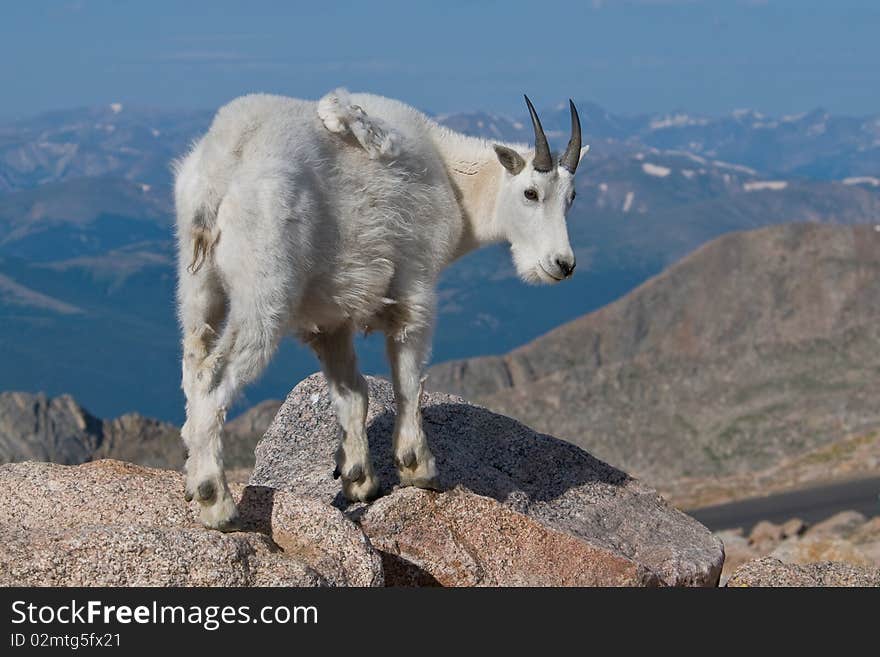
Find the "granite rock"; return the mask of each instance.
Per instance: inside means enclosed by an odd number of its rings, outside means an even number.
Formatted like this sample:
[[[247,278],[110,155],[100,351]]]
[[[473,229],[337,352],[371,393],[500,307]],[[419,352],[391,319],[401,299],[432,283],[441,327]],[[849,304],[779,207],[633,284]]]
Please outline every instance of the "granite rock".
[[[360,518],[367,535],[380,546],[395,536],[413,536],[414,527],[431,523],[420,514],[431,507],[436,529],[441,533],[459,525],[452,512],[471,513],[473,518],[504,517],[519,528],[523,542],[535,533],[578,544],[585,574],[596,569],[586,554],[612,555],[631,572],[629,582],[714,586],[718,581],[724,556],[721,542],[696,521],[667,504],[654,490],[571,444],[537,432],[516,421],[445,393],[425,393],[422,398],[425,433],[439,468],[441,489],[448,492],[431,495],[395,488],[398,478],[391,459],[391,435],[395,412],[391,385],[383,379],[368,378],[370,402],[366,426],[383,499],[373,503],[373,508],[347,504],[333,475],[338,429],[323,377],[315,374],[299,384],[289,395],[256,450],[256,466],[250,484],[284,490],[344,509],[351,517]],[[424,579],[475,584],[480,577],[463,575],[446,577],[454,568],[419,547],[419,552],[391,555],[421,563]],[[578,580],[567,563],[564,570],[542,574],[547,582],[588,581],[589,574]],[[487,542],[476,563],[496,563],[505,544]],[[497,584],[522,583],[518,575],[508,578],[498,569],[487,580]],[[523,543],[517,548],[525,553],[542,548]],[[399,525],[389,529],[392,516]]]
[[[197,504],[184,502],[182,476],[176,472],[152,469],[112,460],[103,460],[75,466],[30,462],[0,465],[0,541],[5,547],[0,553],[0,586],[312,586],[317,585],[374,586],[383,585],[381,559],[359,528],[336,509],[316,501],[265,488],[233,486],[245,532],[226,534],[205,529],[199,524]]]
[[[850,564],[830,561],[807,564],[787,564],[770,556],[746,563],[737,570],[727,583],[727,587],[862,587],[866,586],[875,587],[880,586],[880,569],[862,567]]]

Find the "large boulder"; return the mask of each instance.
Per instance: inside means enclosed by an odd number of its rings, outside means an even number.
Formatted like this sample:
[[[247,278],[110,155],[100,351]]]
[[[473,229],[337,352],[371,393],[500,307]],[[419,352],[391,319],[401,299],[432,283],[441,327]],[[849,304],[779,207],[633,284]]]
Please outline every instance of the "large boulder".
[[[197,503],[184,503],[182,476],[175,472],[151,469],[117,461],[106,460],[74,466],[32,462],[0,465],[0,544],[0,585],[39,586],[298,586],[331,585],[367,586],[383,584],[381,560],[358,527],[330,505],[265,488],[233,486],[246,531],[230,534],[206,530],[199,524]]]
[[[387,583],[494,584],[717,585],[724,556],[722,545],[704,526],[666,503],[654,490],[571,444],[534,431],[516,421],[445,393],[426,393],[422,399],[425,432],[439,469],[442,494],[395,488],[398,478],[392,465],[391,436],[395,413],[391,384],[382,379],[368,377],[369,393],[368,435],[383,497],[370,506],[347,504],[333,475],[338,428],[323,377],[315,374],[299,384],[290,394],[257,448],[251,484],[274,488],[335,505],[357,520],[384,557]]]
[[[367,509],[361,520],[361,525],[383,557],[386,579],[392,585],[496,586],[658,586],[663,582],[657,574],[620,553],[547,526],[490,498],[477,495],[460,486],[445,494],[409,488],[380,499]]]
[[[880,586],[880,569],[857,566],[853,564],[827,561],[807,564],[788,564],[771,557],[765,557],[747,563],[739,567],[727,583],[727,587],[849,587]]]

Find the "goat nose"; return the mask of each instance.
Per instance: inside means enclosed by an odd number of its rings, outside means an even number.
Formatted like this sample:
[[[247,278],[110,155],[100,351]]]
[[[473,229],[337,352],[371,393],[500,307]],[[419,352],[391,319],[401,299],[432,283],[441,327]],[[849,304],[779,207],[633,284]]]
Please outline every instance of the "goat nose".
[[[570,263],[567,259],[557,258],[556,260],[556,264],[565,277],[567,278],[571,276],[576,266],[576,260],[572,259]]]

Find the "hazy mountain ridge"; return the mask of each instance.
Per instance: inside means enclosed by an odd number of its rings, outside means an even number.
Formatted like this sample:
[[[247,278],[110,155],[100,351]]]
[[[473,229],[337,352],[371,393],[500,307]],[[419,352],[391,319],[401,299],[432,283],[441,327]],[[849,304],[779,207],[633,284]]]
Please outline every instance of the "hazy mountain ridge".
[[[208,127],[213,111],[178,111],[130,107],[115,103],[111,105],[52,112],[0,126],[0,192],[31,188],[48,183],[86,177],[91,178],[107,177],[154,185],[168,185],[171,181],[171,161],[183,153],[191,141]]]
[[[587,142],[593,144],[610,142],[618,149],[645,147],[666,151],[683,151],[712,160],[718,160],[746,166],[774,175],[831,180],[837,180],[858,176],[876,176],[880,166],[880,115],[857,117],[832,115],[821,109],[794,115],[773,117],[754,110],[736,110],[720,117],[680,112],[631,116],[615,115],[592,103],[579,102],[578,106]],[[529,120],[476,112],[444,115],[441,121],[455,129],[492,138],[530,142],[532,135]],[[542,121],[550,136],[558,142],[567,138],[569,122],[567,103],[541,112]]]
[[[880,416],[873,401],[880,392],[876,346],[880,336],[880,233],[873,227],[790,225],[728,235],[705,246],[613,304],[564,325],[506,355],[445,363],[429,369],[428,388],[458,393],[588,449],[617,466],[636,473],[663,490],[676,489],[678,480],[735,475],[767,467],[843,438],[880,427]]]
[[[831,115],[820,109],[791,116],[771,117],[753,110],[738,110],[718,117],[680,112],[631,116],[613,114],[592,102],[577,102],[588,143],[606,142],[618,149],[642,145],[663,150],[682,150],[711,159],[723,160],[771,173],[826,179],[876,175],[880,158],[880,115],[857,117]],[[171,162],[185,151],[191,141],[207,129],[214,111],[177,111],[113,105],[52,112],[0,126],[0,192],[28,188],[74,178],[112,177],[140,184],[167,185],[171,182]],[[489,138],[530,143],[533,135],[526,113],[515,117],[476,111],[438,115],[438,121],[456,130]],[[550,140],[560,143],[567,139],[569,124],[567,102],[540,112]]]

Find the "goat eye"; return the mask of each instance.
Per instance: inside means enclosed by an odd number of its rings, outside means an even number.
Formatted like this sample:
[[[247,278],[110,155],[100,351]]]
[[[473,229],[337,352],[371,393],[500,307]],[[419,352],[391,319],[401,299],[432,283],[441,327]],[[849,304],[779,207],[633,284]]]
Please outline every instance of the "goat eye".
[[[538,193],[535,189],[529,188],[524,191],[525,198],[531,201],[538,201]]]

